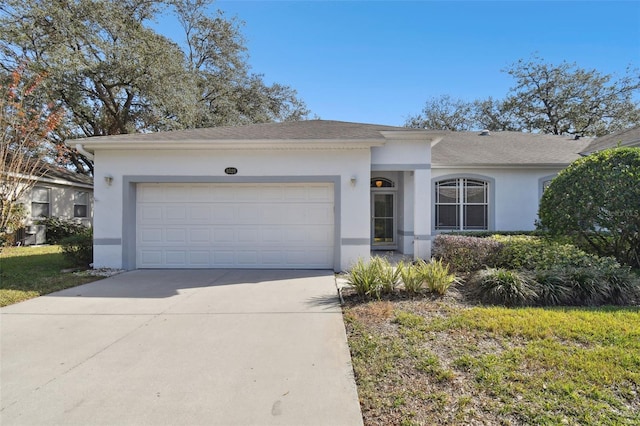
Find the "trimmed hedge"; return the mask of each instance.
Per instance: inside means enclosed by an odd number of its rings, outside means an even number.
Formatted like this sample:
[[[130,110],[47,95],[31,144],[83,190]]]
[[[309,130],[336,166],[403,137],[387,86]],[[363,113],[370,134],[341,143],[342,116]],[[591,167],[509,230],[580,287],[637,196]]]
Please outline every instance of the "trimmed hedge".
[[[505,236],[495,235],[490,238],[501,243],[501,249],[497,259],[498,266],[511,269],[523,269],[527,270],[548,269],[563,267],[587,267],[597,265],[612,265],[618,263],[612,258],[604,258],[590,254],[571,244],[567,244],[549,239],[530,236]]]
[[[620,305],[631,305],[640,303],[640,278],[632,273],[629,267],[621,266],[613,257],[599,257],[564,242],[541,237],[518,235],[512,236],[496,235],[486,238],[452,235],[436,236],[433,249],[434,257],[450,265],[453,270],[463,272],[475,272],[467,286],[471,297],[485,303],[502,304],[508,306],[534,305],[547,306],[561,305],[596,306],[607,304]]]
[[[492,239],[448,234],[441,234],[436,236],[433,247],[433,257],[449,265],[450,269],[457,272],[469,272],[476,271],[488,266],[495,266],[502,248],[502,243]]]

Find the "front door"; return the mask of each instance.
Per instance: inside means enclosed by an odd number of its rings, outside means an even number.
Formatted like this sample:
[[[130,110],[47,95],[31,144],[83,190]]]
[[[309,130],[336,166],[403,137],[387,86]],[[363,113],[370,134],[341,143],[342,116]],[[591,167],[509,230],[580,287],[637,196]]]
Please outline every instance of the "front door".
[[[373,249],[396,249],[396,227],[395,212],[396,208],[395,203],[395,193],[391,192],[380,192],[376,191],[371,194],[372,205],[371,208],[372,213],[371,238]]]

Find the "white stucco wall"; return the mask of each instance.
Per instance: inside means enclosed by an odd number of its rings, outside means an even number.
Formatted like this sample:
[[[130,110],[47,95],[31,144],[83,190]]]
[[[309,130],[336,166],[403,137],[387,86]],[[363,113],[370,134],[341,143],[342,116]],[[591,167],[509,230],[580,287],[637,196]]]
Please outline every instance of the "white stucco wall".
[[[340,257],[335,269],[344,270],[359,257],[364,258],[369,256],[369,205],[370,151],[368,147],[364,149],[265,150],[185,150],[181,151],[165,150],[148,151],[136,150],[97,150],[95,154],[94,217],[94,267],[123,268],[123,246],[132,235],[123,235],[123,222],[127,217],[122,215],[125,208],[124,187],[125,177],[146,176],[181,177],[218,177],[224,180],[243,179],[259,182],[266,178],[289,178],[293,183],[296,176],[334,176],[339,178],[339,198],[336,204],[336,222],[340,227],[340,233],[336,248],[340,249]],[[227,176],[224,171],[228,166],[239,169],[235,176]],[[110,186],[105,182],[105,176],[111,176],[113,180]],[[354,185],[351,181],[352,176],[357,179]]]
[[[426,140],[425,136],[421,134],[421,138],[417,140],[405,139],[391,139],[383,146],[371,148],[371,158],[372,170],[406,170],[410,168],[429,166],[431,161],[431,149],[430,142]]]
[[[70,186],[46,182],[39,182],[35,184],[34,188],[46,188],[49,192],[50,216],[77,221],[87,226],[91,226],[93,214],[93,191],[91,188]],[[74,218],[74,196],[77,190],[88,193],[87,216],[82,218]],[[26,225],[30,225],[36,222],[40,218],[32,216],[31,205],[32,199],[32,195],[31,191],[27,191],[19,201],[25,206],[27,216]]]
[[[531,230],[535,229],[535,225],[541,193],[541,184],[543,179],[558,173],[561,169],[545,168],[433,168],[431,190],[434,191],[434,182],[445,177],[469,177],[480,178],[485,177],[494,180],[489,189],[490,193],[489,199],[494,202],[489,206],[490,226],[490,230],[505,231],[512,231]],[[433,230],[435,226],[432,220],[431,226]]]

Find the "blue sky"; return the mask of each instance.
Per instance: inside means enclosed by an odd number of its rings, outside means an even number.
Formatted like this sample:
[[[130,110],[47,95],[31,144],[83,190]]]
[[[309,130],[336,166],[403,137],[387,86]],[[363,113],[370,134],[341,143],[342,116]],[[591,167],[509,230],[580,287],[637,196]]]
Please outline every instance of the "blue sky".
[[[408,116],[419,113],[428,98],[445,94],[466,100],[490,97],[503,98],[513,83],[512,78],[501,70],[518,60],[536,54],[552,63],[575,62],[583,68],[596,69],[602,73],[623,75],[627,66],[640,67],[640,1],[566,1],[446,1],[261,1],[219,0],[213,6],[245,22],[243,30],[253,72],[262,74],[268,83],[276,82],[294,87],[315,116],[325,119],[394,125],[402,125]],[[171,29],[163,24],[163,32],[170,33]]]

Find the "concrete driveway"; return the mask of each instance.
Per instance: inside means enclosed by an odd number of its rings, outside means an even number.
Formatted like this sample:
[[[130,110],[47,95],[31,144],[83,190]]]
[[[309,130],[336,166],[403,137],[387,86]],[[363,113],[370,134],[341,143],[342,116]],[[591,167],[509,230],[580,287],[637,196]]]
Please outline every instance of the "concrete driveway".
[[[204,270],[140,270],[126,273],[0,309],[1,368],[0,425],[361,425],[362,421],[341,312],[337,299],[333,273],[327,271]]]

